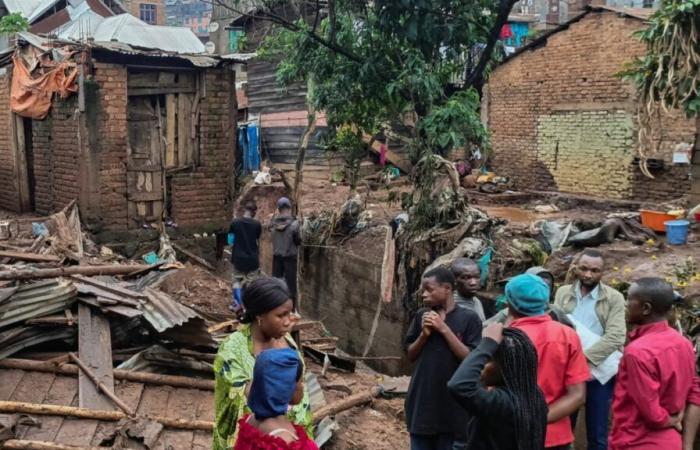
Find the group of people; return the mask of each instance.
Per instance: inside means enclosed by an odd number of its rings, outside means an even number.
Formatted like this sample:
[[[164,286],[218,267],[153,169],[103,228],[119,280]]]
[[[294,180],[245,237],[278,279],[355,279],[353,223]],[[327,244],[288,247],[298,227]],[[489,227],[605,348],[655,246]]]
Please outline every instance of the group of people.
[[[631,284],[627,297],[601,282],[606,265],[601,253],[588,248],[575,263],[575,282],[554,291],[554,276],[542,268],[534,268],[509,280],[505,287],[505,310],[498,312],[488,311],[490,305],[475,297],[481,286],[479,266],[472,260],[456,259],[450,268],[436,268],[424,274],[421,287],[424,307],[417,311],[404,340],[408,358],[416,363],[405,406],[411,450],[497,450],[571,449],[579,410],[585,404],[585,421],[588,449],[691,450],[700,420],[700,384],[696,370],[696,356],[691,342],[670,326],[667,319],[676,298],[672,286],[661,278],[640,278]]]
[[[262,276],[260,268],[260,240],[262,233],[262,225],[255,217],[257,213],[257,203],[253,200],[249,200],[244,203],[243,216],[233,220],[230,226],[228,234],[228,243],[232,248],[231,254],[232,272],[232,291],[233,295],[231,309],[237,311],[242,309],[242,289],[244,284]],[[300,224],[293,214],[292,202],[287,197],[281,197],[277,202],[277,213],[273,217],[269,225],[273,247],[272,276],[285,280],[291,295],[296,311],[297,285],[297,267],[298,249],[301,243]]]
[[[510,279],[505,286],[505,308],[497,312],[494,301],[483,301],[476,296],[482,285],[479,264],[464,258],[456,259],[449,268],[437,268],[424,273],[420,290],[424,306],[416,312],[405,337],[407,357],[416,364],[404,407],[411,450],[571,449],[579,411],[585,403],[585,425],[588,449],[691,450],[700,419],[700,384],[696,371],[696,357],[691,343],[668,324],[667,317],[676,298],[672,286],[660,278],[641,278],[630,285],[626,300],[620,292],[601,282],[606,264],[600,252],[587,249],[574,263],[575,282],[555,289],[553,274],[538,266]],[[296,264],[300,233],[289,199],[278,200],[278,213],[270,225],[273,237],[273,278],[260,273],[259,244],[262,226],[255,218],[257,208],[254,202],[246,202],[244,217],[234,220],[230,227],[235,307],[242,315],[243,325],[222,343],[213,366],[216,375],[214,449],[254,450],[269,449],[316,450],[312,437],[312,418],[308,396],[303,387],[304,362],[290,333],[296,316]]]

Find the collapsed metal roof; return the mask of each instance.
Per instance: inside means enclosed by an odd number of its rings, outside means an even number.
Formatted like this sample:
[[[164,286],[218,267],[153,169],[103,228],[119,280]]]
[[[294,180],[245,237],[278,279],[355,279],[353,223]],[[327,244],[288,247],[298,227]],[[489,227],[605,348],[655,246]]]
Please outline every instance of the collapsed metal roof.
[[[4,0],[5,8],[11,13],[19,13],[24,17],[28,19],[29,23],[33,22],[57,3],[60,1],[58,0]]]
[[[30,319],[44,316],[64,310],[76,301],[77,291],[74,285],[69,281],[61,279],[49,280],[21,286],[9,295],[5,294],[0,302],[0,328],[25,321]]]

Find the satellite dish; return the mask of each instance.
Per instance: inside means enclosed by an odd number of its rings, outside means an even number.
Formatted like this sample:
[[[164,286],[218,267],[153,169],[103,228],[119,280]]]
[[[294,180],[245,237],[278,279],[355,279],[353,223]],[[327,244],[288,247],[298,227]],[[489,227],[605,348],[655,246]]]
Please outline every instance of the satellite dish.
[[[211,54],[215,53],[216,49],[216,45],[212,42],[207,42],[205,45],[205,51],[209,54]]]
[[[211,22],[208,27],[209,32],[214,33],[218,31],[220,26],[218,22]]]

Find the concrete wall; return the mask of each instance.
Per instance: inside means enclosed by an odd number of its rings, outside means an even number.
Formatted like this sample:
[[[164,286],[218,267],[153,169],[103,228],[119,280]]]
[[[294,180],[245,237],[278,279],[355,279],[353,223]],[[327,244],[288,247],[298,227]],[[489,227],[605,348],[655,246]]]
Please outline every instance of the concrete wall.
[[[301,294],[301,308],[305,317],[314,320],[322,320],[326,328],[335,336],[339,337],[339,348],[352,355],[362,355],[368,340],[376,311],[379,304],[381,259],[371,261],[339,248],[313,248],[305,247],[300,261],[301,267],[299,286]],[[405,357],[402,343],[409,323],[408,313],[398,301],[394,300],[390,305],[383,304],[378,327],[368,356],[404,356],[403,361],[369,361],[368,365],[381,372],[392,375],[408,374],[411,368]],[[365,245],[377,245],[383,247],[383,240]]]
[[[680,142],[693,143],[695,124],[678,113],[662,117],[659,125],[663,138],[658,154],[652,157],[664,160],[667,168],[653,180],[644,177],[634,162],[638,127],[636,119],[637,106],[635,88],[631,83],[621,80],[617,75],[631,59],[644,54],[644,46],[631,34],[645,26],[641,20],[606,11],[593,11],[567,29],[552,35],[538,47],[526,50],[497,68],[490,77],[485,104],[493,147],[493,167],[498,174],[512,177],[519,189],[552,190],[621,199],[650,200],[674,199],[690,191],[689,166],[671,166],[673,148]]]

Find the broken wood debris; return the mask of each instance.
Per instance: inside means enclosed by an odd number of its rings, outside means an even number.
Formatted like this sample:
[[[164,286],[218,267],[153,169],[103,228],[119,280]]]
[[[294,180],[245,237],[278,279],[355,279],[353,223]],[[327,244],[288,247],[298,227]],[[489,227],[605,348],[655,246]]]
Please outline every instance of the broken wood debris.
[[[52,442],[15,439],[11,439],[2,443],[2,448],[6,450],[97,450],[101,447],[92,447],[74,446],[58,444]]]
[[[129,416],[135,416],[135,412],[118,397],[114,394],[113,390],[98,379],[97,375],[90,370],[85,363],[78,358],[72,351],[69,355],[70,359],[80,368],[81,372],[85,374],[103,394],[107,396],[113,403]]]
[[[325,406],[319,409],[313,413],[313,422],[316,424],[326,417],[334,415],[347,410],[370,402],[381,394],[381,388],[377,386],[366,391],[355,394],[343,399]]]
[[[37,404],[24,402],[0,401],[0,412],[5,413],[35,414],[40,415],[47,415],[69,417],[107,421],[118,421],[129,417],[123,412],[119,411],[107,411],[76,407],[44,404]],[[183,430],[198,430],[211,431],[213,428],[213,422],[197,420],[189,420],[177,419],[159,416],[148,416],[149,418],[162,424],[164,427]]]
[[[143,265],[106,265],[92,266],[81,265],[77,266],[68,266],[56,268],[38,269],[16,269],[0,271],[0,280],[14,280],[12,281],[65,277],[73,275],[86,275],[90,276],[111,275],[126,275],[134,272],[151,268],[153,266]]]

